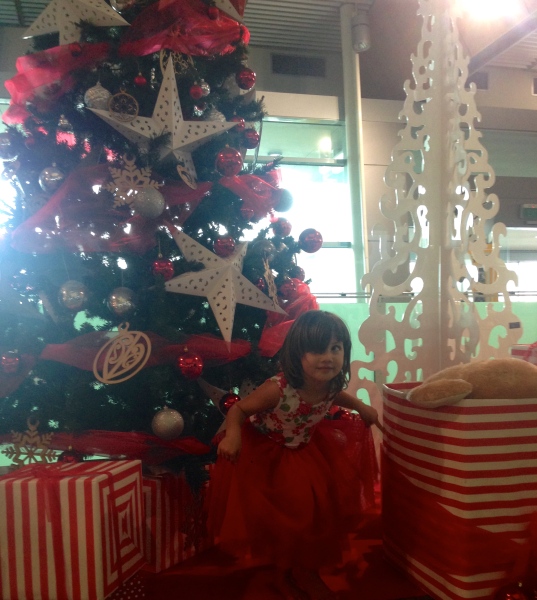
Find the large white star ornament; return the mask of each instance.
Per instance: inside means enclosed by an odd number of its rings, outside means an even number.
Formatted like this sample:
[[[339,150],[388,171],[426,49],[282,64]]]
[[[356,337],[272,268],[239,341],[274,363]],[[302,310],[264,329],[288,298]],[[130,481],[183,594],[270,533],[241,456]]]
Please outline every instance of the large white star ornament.
[[[286,314],[282,308],[275,305],[271,298],[260,291],[255,285],[242,275],[242,263],[248,246],[245,242],[238,244],[234,253],[229,258],[221,258],[182,232],[174,229],[172,234],[179,248],[187,260],[201,262],[206,267],[201,271],[185,273],[166,282],[165,289],[172,292],[206,297],[216,319],[223,337],[227,342],[231,341],[236,304],[238,303],[280,313]]]
[[[59,32],[60,40],[60,45],[64,45],[79,42],[80,38],[80,29],[77,25],[83,20],[97,26],[129,26],[128,22],[102,0],[52,0],[45,9],[25,32],[23,38],[27,38],[48,33]]]
[[[179,173],[185,182],[195,189],[196,185],[196,172],[191,156],[191,152],[214,137],[235,126],[236,122],[208,121],[184,121],[179,99],[173,61],[168,60],[165,71],[164,76],[152,117],[137,117],[130,121],[119,121],[107,110],[90,109],[101,118],[132,142],[139,145],[148,143],[150,139],[165,133],[170,133],[169,139],[161,152],[161,159],[172,153],[177,160]]]
[[[215,6],[220,10],[233,19],[237,20],[239,22],[243,22],[243,16],[232,3],[230,0],[215,0]]]

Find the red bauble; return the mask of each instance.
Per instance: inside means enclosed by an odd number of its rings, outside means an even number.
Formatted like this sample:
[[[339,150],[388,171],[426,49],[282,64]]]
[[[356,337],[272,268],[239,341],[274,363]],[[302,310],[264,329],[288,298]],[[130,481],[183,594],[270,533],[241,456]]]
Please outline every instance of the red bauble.
[[[144,87],[147,83],[147,79],[140,73],[134,78],[134,82],[136,86],[140,87]]]
[[[292,300],[296,296],[297,288],[295,282],[291,279],[287,279],[279,286],[278,291],[278,295],[285,300]]]
[[[285,212],[289,210],[292,206],[293,202],[293,198],[291,194],[288,190],[280,188],[276,188],[273,193],[273,207],[275,211],[280,212]]]
[[[208,17],[212,20],[217,20],[219,17],[220,12],[218,8],[214,6],[210,6],[207,10]]]
[[[225,176],[235,176],[242,170],[243,164],[241,153],[234,148],[227,146],[219,151],[216,158],[216,168],[218,172]]]
[[[283,218],[278,218],[275,222],[271,224],[274,234],[281,237],[285,237],[290,235],[292,228],[292,224],[287,219]]]
[[[240,89],[245,90],[249,90],[254,87],[256,80],[256,73],[251,69],[247,67],[243,67],[241,70],[236,73],[236,82]]]
[[[298,242],[299,247],[303,250],[308,253],[315,253],[322,247],[323,241],[322,235],[316,229],[310,228],[305,230],[300,234]]]
[[[152,267],[152,271],[153,275],[157,276],[159,275],[163,277],[164,281],[170,280],[174,275],[174,268],[173,264],[171,260],[160,257],[153,262]]]
[[[178,357],[177,361],[177,365],[184,377],[188,379],[197,379],[201,374],[203,370],[203,359],[198,355],[188,351]]]
[[[213,245],[213,249],[215,253],[220,257],[225,258],[231,255],[235,250],[236,245],[233,237],[229,236],[221,236],[216,239]]]
[[[231,121],[236,123],[235,127],[235,131],[236,130],[240,132],[244,131],[245,127],[245,122],[244,118],[237,116],[235,116],[230,119]]]
[[[233,405],[237,402],[241,400],[240,396],[231,392],[230,392],[223,395],[219,403],[219,407],[222,413],[226,414]]]
[[[260,140],[260,134],[256,130],[252,128],[248,128],[243,131],[241,137],[241,145],[248,149],[252,149],[256,148],[259,144]]]
[[[79,463],[84,461],[86,456],[82,453],[69,448],[69,449],[61,453],[57,458],[57,462],[68,463],[72,464],[75,463]]]
[[[192,99],[197,100],[198,100],[203,97],[204,94],[203,89],[200,84],[195,84],[190,87],[189,93]]]
[[[254,212],[255,212],[253,208],[245,206],[242,206],[240,210],[242,216],[246,221],[250,222],[254,216]]]
[[[2,354],[0,358],[0,363],[1,369],[4,374],[15,374],[19,370],[20,364],[20,357],[18,351],[7,351]]]
[[[288,273],[291,278],[297,279],[303,282],[305,279],[306,275],[304,269],[297,265],[295,265],[289,269]]]
[[[513,584],[509,584],[500,588],[494,597],[494,600],[532,600],[524,588],[523,584],[521,582]]]

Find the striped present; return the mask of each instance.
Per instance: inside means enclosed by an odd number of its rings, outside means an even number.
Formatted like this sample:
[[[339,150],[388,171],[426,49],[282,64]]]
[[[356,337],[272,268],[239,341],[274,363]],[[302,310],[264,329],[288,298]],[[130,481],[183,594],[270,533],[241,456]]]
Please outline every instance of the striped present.
[[[141,461],[124,460],[119,461],[90,461],[72,464],[62,463],[31,465],[0,478],[0,588],[2,600],[103,600],[143,566],[145,561],[143,553]]]
[[[537,399],[464,399],[454,405],[435,408],[418,407],[405,399],[406,392],[418,383],[385,385],[383,410],[385,431],[382,461],[382,498],[385,550],[388,557],[405,571],[434,598],[441,600],[462,600],[493,597],[498,588],[522,572],[528,560],[530,522],[537,513]]]
[[[206,517],[204,504],[206,485],[196,495],[192,492],[183,475],[167,474],[143,477],[144,512],[145,516],[145,555],[147,562],[145,570],[157,573],[193,556],[212,545],[208,537],[206,526]],[[209,473],[213,465],[207,465]]]
[[[526,361],[532,364],[537,365],[537,342],[532,344],[523,344],[515,345],[510,348],[510,353],[513,358],[518,358]]]

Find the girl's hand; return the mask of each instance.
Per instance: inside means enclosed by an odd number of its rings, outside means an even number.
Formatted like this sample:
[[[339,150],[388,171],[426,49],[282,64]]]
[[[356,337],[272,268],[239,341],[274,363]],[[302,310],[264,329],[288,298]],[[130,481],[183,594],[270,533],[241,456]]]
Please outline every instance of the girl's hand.
[[[376,409],[371,406],[364,403],[361,403],[359,410],[360,416],[368,426],[375,425],[382,431],[383,430],[378,418],[378,413]]]
[[[218,446],[217,451],[217,455],[222,457],[228,460],[234,464],[236,463],[239,457],[242,444],[241,439],[240,433],[237,435],[233,435],[227,430],[225,437],[221,441]]]

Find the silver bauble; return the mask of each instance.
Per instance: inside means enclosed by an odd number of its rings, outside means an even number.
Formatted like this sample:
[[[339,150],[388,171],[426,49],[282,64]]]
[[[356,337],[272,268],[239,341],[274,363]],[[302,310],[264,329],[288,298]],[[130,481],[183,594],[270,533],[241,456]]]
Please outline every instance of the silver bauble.
[[[79,311],[86,305],[88,298],[88,288],[81,282],[74,280],[69,280],[60,287],[58,297],[59,303],[69,310],[75,311]]]
[[[172,440],[177,438],[182,434],[184,427],[184,420],[181,414],[176,410],[166,407],[154,415],[151,426],[154,434],[164,440]]]
[[[70,121],[62,114],[59,119],[57,126],[59,130],[67,132],[71,132],[73,129],[73,127]]]
[[[202,93],[204,97],[208,96],[210,93],[210,87],[208,83],[203,80],[201,80],[199,84],[202,90]]]
[[[136,193],[131,203],[131,207],[135,214],[142,216],[149,219],[154,219],[160,216],[166,207],[164,196],[156,189],[152,187],[146,187]]]
[[[124,287],[117,287],[109,294],[107,301],[107,306],[116,316],[123,317],[132,313],[136,310],[136,295],[130,288]]]
[[[121,12],[127,10],[130,8],[135,4],[135,0],[110,0],[110,4],[113,9],[119,13],[123,13]]]
[[[84,101],[87,107],[89,108],[101,110],[107,110],[109,101],[112,95],[109,91],[100,84],[98,81],[95,86],[87,90],[84,96]]]
[[[46,192],[51,193],[57,190],[61,185],[65,177],[64,173],[54,165],[51,166],[44,169],[39,176],[38,182],[41,188]]]

